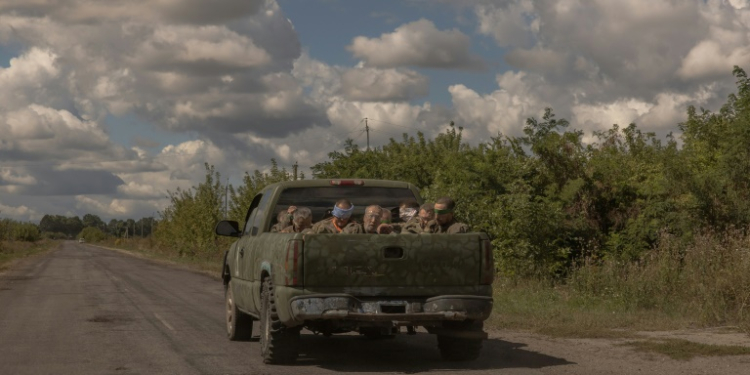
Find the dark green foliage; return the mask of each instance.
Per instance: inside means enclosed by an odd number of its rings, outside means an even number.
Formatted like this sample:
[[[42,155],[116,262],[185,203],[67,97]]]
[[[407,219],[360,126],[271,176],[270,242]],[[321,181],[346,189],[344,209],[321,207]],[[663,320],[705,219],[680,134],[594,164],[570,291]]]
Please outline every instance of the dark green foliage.
[[[154,234],[158,244],[175,252],[182,257],[212,258],[221,256],[231,242],[229,238],[215,236],[214,229],[217,222],[224,219],[237,220],[244,226],[244,217],[251,200],[262,188],[272,183],[291,180],[295,177],[283,168],[279,169],[276,162],[272,159],[272,167],[267,174],[256,170],[252,175],[246,173],[243,179],[243,185],[238,188],[222,185],[220,175],[213,166],[205,165],[206,173],[204,182],[187,190],[178,189],[174,192],[169,192],[170,204],[161,214],[161,219],[155,227]],[[305,178],[302,174],[299,178]]]
[[[99,242],[103,241],[107,238],[107,234],[100,229],[96,227],[85,227],[77,237],[78,238],[84,238],[86,242]]]
[[[179,189],[169,193],[171,204],[161,214],[162,219],[159,223],[155,235],[157,241],[167,247],[175,250],[181,256],[193,257],[198,256],[209,256],[223,251],[220,247],[214,232],[214,225],[223,218],[223,198],[225,189],[221,184],[220,175],[213,167],[205,164],[206,174],[204,182],[187,190]]]
[[[60,215],[44,215],[39,224],[39,229],[43,232],[57,232],[64,233],[68,238],[72,238],[82,230],[84,226],[80,218],[76,216],[71,217],[67,217]]]
[[[246,212],[253,198],[266,186],[273,183],[292,180],[296,177],[284,168],[279,169],[276,161],[271,159],[272,166],[268,173],[263,173],[257,170],[251,175],[247,171],[243,178],[243,184],[236,189],[230,185],[229,188],[229,207],[228,218],[239,222],[241,229],[244,225]],[[304,179],[304,173],[297,178]]]
[[[20,222],[9,219],[2,219],[0,222],[0,241],[6,240],[17,241],[35,242],[42,239],[42,236],[38,225],[31,223]]]
[[[106,224],[103,222],[99,216],[90,214],[87,214],[83,216],[82,223],[85,228],[92,227],[97,228],[101,230],[103,230],[106,228]]]
[[[684,133],[683,137],[684,143],[682,154],[686,170],[682,175],[680,181],[695,198],[693,209],[712,227],[723,229],[734,226],[743,227],[750,224],[750,151],[750,80],[742,69],[735,67],[734,74],[737,79],[738,93],[730,95],[727,102],[717,114],[703,109],[697,111],[693,106],[688,109],[688,120],[678,126]]]
[[[571,129],[568,120],[557,119],[551,109],[545,109],[540,119],[528,118],[522,137],[497,136],[477,145],[466,144],[462,138],[463,128],[452,123],[433,140],[419,133],[364,151],[350,139],[342,150],[329,153],[329,160],[311,167],[315,178],[370,178],[408,181],[419,187],[426,200],[431,201],[446,195],[456,199],[456,216],[474,229],[487,232],[495,245],[497,267],[502,273],[545,278],[566,276],[575,265],[608,262],[644,262],[665,237],[685,248],[703,230],[725,230],[750,227],[750,80],[742,69],[734,67],[738,90],[717,113],[689,107],[686,120],[675,128],[682,132],[680,139],[670,135],[665,139],[641,131],[634,123],[622,128],[615,124],[609,130],[592,133],[591,141],[583,142],[583,131]],[[297,178],[273,162],[269,173],[246,173],[239,188],[221,185],[218,172],[207,165],[206,180],[199,186],[170,193],[171,205],[164,211],[157,231],[160,241],[185,255],[222,253],[225,247],[213,234],[213,225],[224,217],[244,223],[245,212],[254,195],[268,184]],[[106,229],[120,228],[121,224],[110,222]],[[228,210],[223,207],[228,194]]]

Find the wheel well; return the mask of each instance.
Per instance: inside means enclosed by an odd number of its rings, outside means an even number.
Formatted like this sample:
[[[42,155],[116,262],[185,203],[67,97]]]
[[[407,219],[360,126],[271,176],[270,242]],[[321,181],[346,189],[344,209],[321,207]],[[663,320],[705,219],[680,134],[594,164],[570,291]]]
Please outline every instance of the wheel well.
[[[225,264],[224,267],[222,274],[223,283],[225,286],[228,285],[228,284],[231,279],[231,272],[229,266]]]

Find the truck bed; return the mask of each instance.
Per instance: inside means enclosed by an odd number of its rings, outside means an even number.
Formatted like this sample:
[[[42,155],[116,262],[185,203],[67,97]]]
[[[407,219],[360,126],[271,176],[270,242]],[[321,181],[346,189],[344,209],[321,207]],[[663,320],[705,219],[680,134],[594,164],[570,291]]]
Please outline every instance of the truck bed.
[[[416,288],[475,286],[479,284],[481,256],[481,243],[482,237],[478,232],[465,234],[401,234],[397,235],[357,234],[312,234],[303,236],[304,246],[303,256],[304,288],[322,287],[330,290],[337,287],[345,288],[347,293],[356,295],[357,288],[371,290],[376,287],[407,288],[413,292]],[[429,289],[424,289],[425,295],[430,293]]]

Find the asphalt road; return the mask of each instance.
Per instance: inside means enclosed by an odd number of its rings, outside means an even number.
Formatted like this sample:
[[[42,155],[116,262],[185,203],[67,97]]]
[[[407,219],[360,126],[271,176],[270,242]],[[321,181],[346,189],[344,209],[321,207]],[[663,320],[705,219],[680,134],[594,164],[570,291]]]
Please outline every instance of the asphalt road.
[[[682,363],[674,368],[672,363],[639,357],[626,348],[608,343],[563,342],[526,334],[491,333],[478,360],[466,364],[441,361],[434,336],[424,333],[413,336],[401,335],[392,340],[370,341],[354,334],[327,338],[303,332],[300,360],[292,366],[271,366],[262,364],[257,339],[249,342],[230,342],[225,338],[223,286],[220,281],[203,275],[86,244],[67,242],[50,254],[26,260],[0,276],[0,374],[319,374],[342,373],[406,373],[439,372],[443,374],[465,374],[662,373],[677,369],[681,373],[694,373],[696,363]],[[721,373],[733,373],[726,366],[726,359],[717,359],[706,366],[709,373],[722,367]],[[737,373],[744,373],[748,362],[737,362]]]
[[[0,374],[268,374],[385,372],[410,373],[438,370],[442,373],[462,373],[468,370],[492,374],[508,365],[502,354],[513,345],[499,340],[487,340],[481,359],[467,364],[441,361],[434,336],[423,333],[413,336],[401,335],[394,340],[372,341],[356,335],[336,336],[329,338],[303,333],[300,359],[294,366],[271,366],[262,364],[257,339],[249,342],[230,342],[225,338],[223,285],[213,278],[86,244],[67,242],[49,255],[27,261],[0,277]],[[534,367],[566,362],[559,359],[538,356],[531,358]]]

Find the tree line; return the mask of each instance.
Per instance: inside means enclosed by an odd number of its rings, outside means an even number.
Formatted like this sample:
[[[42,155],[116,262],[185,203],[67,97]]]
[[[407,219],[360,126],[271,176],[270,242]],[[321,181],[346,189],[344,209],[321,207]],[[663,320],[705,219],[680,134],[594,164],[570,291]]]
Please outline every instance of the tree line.
[[[90,236],[105,238],[109,236],[114,237],[147,237],[151,235],[158,221],[153,217],[145,217],[138,220],[130,219],[112,219],[108,222],[104,222],[98,215],[86,214],[82,218],[75,216],[51,215],[47,214],[43,216],[39,223],[23,222],[7,219],[0,220],[0,240],[12,240],[35,241],[42,238],[57,239],[71,239],[81,237],[85,232]]]
[[[540,118],[528,118],[522,137],[499,135],[474,146],[462,139],[463,128],[453,123],[432,140],[420,132],[413,136],[406,134],[381,146],[366,151],[349,139],[343,150],[330,152],[327,160],[312,167],[313,178],[369,178],[408,181],[419,187],[424,198],[429,201],[447,195],[457,200],[456,215],[475,229],[487,232],[492,239],[499,271],[507,274],[560,278],[579,263],[607,260],[628,262],[640,261],[666,238],[687,245],[698,235],[707,231],[745,231],[750,222],[750,81],[742,68],[734,67],[737,89],[717,112],[692,107],[688,108],[685,121],[676,125],[679,136],[670,134],[664,140],[631,124],[623,127],[616,124],[607,130],[593,132],[594,142],[583,142],[583,131],[573,128],[567,120],[557,118],[551,108],[545,109]],[[170,205],[162,214],[163,219],[154,234],[163,245],[173,247],[186,256],[221,256],[227,243],[213,235],[213,225],[225,216],[241,223],[250,201],[266,184],[296,178],[273,160],[269,173],[246,173],[240,187],[222,186],[219,172],[206,163],[206,179],[198,186],[169,193]],[[228,210],[223,209],[224,192],[228,191]]]

